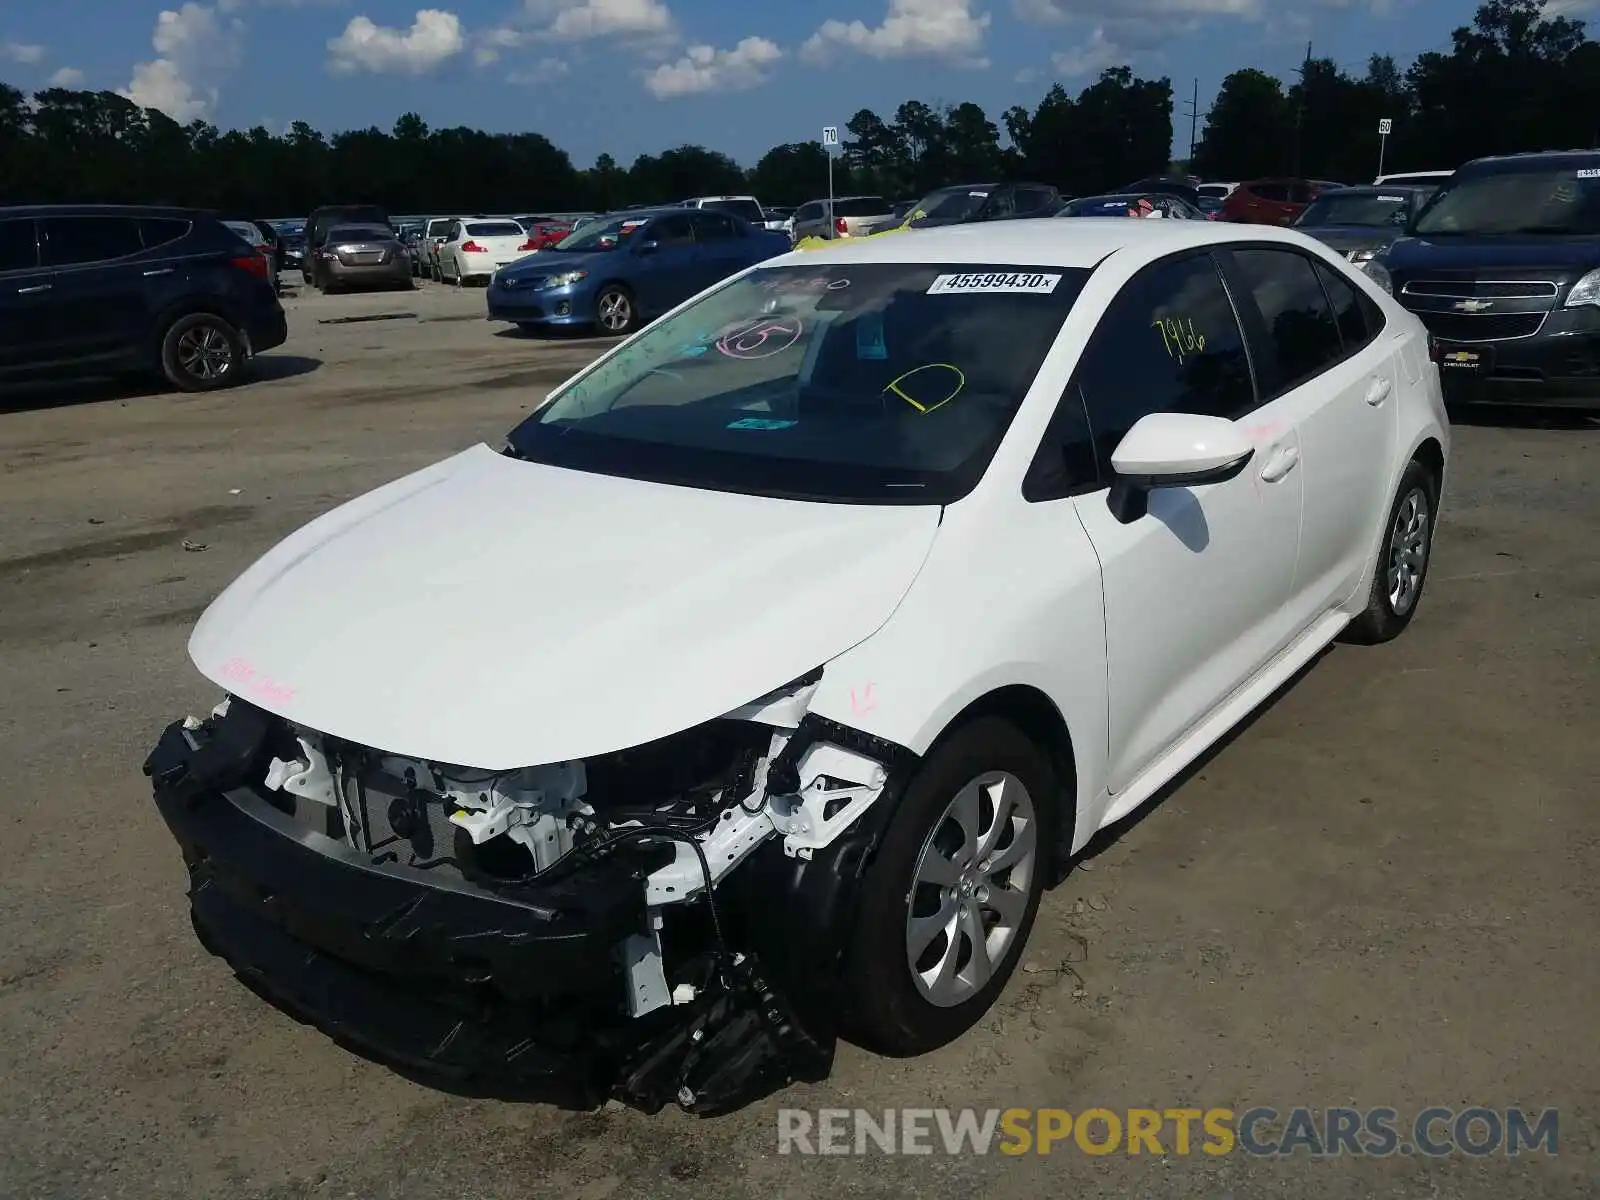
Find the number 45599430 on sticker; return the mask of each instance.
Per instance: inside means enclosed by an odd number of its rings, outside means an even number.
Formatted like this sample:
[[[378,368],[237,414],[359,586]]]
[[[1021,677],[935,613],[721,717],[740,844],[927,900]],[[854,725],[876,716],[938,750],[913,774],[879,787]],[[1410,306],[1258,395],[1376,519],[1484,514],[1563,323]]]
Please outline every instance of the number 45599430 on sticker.
[[[997,293],[1049,294],[1054,291],[1061,278],[1061,274],[1025,273],[996,273],[940,274],[927,289],[927,295],[976,292]]]

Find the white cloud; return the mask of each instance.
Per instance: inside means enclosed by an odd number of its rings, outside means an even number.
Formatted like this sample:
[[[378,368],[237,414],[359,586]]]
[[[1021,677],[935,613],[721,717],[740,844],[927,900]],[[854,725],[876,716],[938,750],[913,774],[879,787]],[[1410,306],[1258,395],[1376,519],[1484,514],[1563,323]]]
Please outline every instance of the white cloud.
[[[801,58],[818,66],[829,62],[839,50],[853,51],[881,59],[915,57],[940,57],[975,66],[988,65],[979,55],[991,19],[989,14],[972,12],[973,0],[890,0],[884,23],[870,28],[858,19],[847,23],[836,19],[827,20],[802,46]]]
[[[76,68],[68,67],[62,67],[53,72],[47,81],[50,87],[71,88],[78,88],[84,83],[86,78],[84,72]]]
[[[745,90],[764,84],[769,79],[768,68],[783,57],[783,51],[772,41],[759,37],[746,37],[730,50],[718,50],[710,45],[692,45],[675,63],[663,63],[645,77],[646,88],[658,98],[665,99],[715,91],[726,92]]]
[[[1121,48],[1107,38],[1103,27],[1097,26],[1083,44],[1073,49],[1052,55],[1052,64],[1059,76],[1066,79],[1098,74],[1102,70],[1126,61],[1127,56]]]
[[[576,41],[615,36],[661,35],[671,33],[675,27],[674,15],[661,0],[525,0],[524,9],[529,18],[543,24],[546,35],[559,39]]]
[[[522,86],[532,86],[552,82],[567,75],[570,69],[566,61],[555,58],[543,58],[528,68],[512,71],[506,78],[506,83]]]
[[[30,65],[39,63],[45,55],[45,47],[41,45],[22,43],[8,40],[0,43],[0,58],[20,64]]]
[[[1597,0],[1544,0],[1541,9],[1541,14],[1544,18],[1549,19],[1583,13],[1597,7]]]
[[[152,45],[158,57],[135,65],[131,82],[120,93],[140,106],[158,109],[180,123],[209,117],[215,110],[219,84],[239,62],[244,26],[239,20],[220,17],[218,9],[190,1],[177,10],[161,11],[152,35]]]
[[[364,15],[353,18],[339,37],[328,40],[329,69],[338,74],[350,74],[362,71],[418,75],[429,73],[461,53],[466,45],[459,17],[453,12],[436,9],[417,10],[412,26],[404,30],[378,25]]]
[[[1229,16],[1251,20],[1260,19],[1267,11],[1265,0],[1013,0],[1013,11],[1019,19],[1033,24],[1052,25],[1091,20],[1122,21],[1184,19],[1199,17]]]

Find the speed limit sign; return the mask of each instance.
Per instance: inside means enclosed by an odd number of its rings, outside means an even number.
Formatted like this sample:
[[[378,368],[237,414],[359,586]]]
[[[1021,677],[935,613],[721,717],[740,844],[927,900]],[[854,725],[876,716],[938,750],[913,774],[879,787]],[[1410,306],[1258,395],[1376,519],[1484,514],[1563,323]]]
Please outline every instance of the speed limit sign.
[[[1382,118],[1378,124],[1378,131],[1383,137],[1392,134],[1392,119],[1388,118]]]

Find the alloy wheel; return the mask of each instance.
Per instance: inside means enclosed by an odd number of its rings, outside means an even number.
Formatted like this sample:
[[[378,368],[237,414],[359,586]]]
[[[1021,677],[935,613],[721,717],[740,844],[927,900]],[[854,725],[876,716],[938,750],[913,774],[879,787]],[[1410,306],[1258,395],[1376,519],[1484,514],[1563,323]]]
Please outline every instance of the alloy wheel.
[[[1024,922],[1037,868],[1038,819],[1033,799],[1020,779],[1004,771],[993,771],[977,777],[962,787],[933,827],[918,856],[910,891],[906,930],[906,956],[919,993],[935,1007],[954,1007],[982,990],[1017,944],[1017,935]]]
[[[233,346],[225,333],[214,325],[204,324],[185,330],[179,338],[176,349],[176,359],[182,370],[195,379],[209,381],[218,380],[224,377],[233,369],[235,357]]]
[[[631,319],[631,305],[627,296],[619,291],[611,291],[603,295],[598,302],[597,314],[600,325],[608,331],[615,333],[625,329]]]
[[[1405,616],[1414,605],[1420,592],[1430,549],[1431,520],[1429,499],[1422,487],[1412,487],[1398,507],[1389,540],[1389,552],[1386,579],[1389,604],[1396,616]]]

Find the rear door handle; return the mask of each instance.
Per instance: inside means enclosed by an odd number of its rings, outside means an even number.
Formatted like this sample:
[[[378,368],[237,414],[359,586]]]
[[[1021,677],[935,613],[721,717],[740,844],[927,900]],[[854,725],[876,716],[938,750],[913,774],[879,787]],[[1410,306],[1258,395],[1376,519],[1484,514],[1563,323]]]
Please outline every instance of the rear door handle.
[[[1392,388],[1392,382],[1386,378],[1374,380],[1366,395],[1366,402],[1370,405],[1376,407],[1382,405],[1390,395]]]
[[[1298,463],[1299,455],[1298,447],[1286,446],[1275,453],[1261,470],[1260,477],[1264,482],[1277,482],[1289,474]]]
[[[165,275],[173,273],[173,267],[147,270],[143,272],[143,277],[149,277]]]
[[[17,294],[22,295],[27,295],[41,293],[50,290],[53,284],[42,284],[17,289]]]

